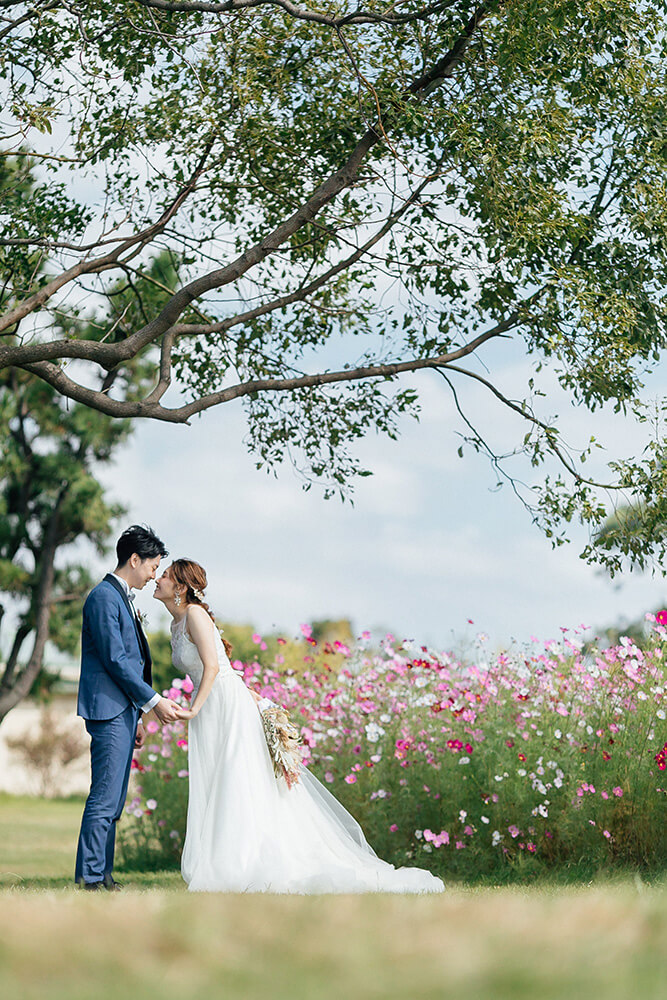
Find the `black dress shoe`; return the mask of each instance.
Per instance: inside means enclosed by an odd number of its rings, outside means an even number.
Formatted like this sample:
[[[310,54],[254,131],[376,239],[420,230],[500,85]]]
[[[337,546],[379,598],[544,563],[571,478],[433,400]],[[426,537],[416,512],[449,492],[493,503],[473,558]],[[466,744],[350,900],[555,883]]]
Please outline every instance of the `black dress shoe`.
[[[122,885],[114,880],[110,874],[105,876],[101,886],[108,891],[121,891]]]
[[[93,882],[89,883],[83,882],[83,887],[85,891],[99,891],[104,888],[104,884],[101,882]]]

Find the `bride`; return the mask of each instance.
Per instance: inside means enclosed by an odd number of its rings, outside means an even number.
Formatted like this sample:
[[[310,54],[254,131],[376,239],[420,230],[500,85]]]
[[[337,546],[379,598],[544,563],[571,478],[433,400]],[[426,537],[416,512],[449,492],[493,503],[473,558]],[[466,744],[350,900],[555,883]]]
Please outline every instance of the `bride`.
[[[157,581],[154,597],[162,602],[173,617],[171,638],[174,667],[189,674],[194,684],[190,710],[181,710],[180,717],[189,721],[189,797],[186,835],[181,864],[183,877],[191,891],[267,892],[282,893],[441,892],[445,887],[441,880],[423,869],[397,868],[377,858],[356,821],[302,764],[298,782],[291,787],[275,776],[257,703],[261,699],[247,688],[240,674],[232,668],[226,649],[204,597],[207,580],[203,567],[187,559],[176,559]]]

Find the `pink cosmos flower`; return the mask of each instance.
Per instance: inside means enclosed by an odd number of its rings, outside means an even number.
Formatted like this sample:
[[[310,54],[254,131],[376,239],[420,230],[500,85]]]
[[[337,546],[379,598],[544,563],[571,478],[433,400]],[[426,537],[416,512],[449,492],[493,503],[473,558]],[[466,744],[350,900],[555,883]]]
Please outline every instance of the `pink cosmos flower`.
[[[394,833],[398,831],[398,825],[394,823],[390,825],[389,830],[390,832]]]
[[[623,797],[623,789],[619,786],[617,786],[612,789],[612,794],[617,797]]]
[[[356,783],[357,779],[356,775],[354,774],[347,774],[344,779],[346,783],[351,784],[352,784]]]
[[[667,610],[662,610],[656,614],[655,619],[658,624],[663,626],[667,626]]]
[[[519,828],[513,824],[508,827],[508,831],[514,840],[519,836],[520,832]]]

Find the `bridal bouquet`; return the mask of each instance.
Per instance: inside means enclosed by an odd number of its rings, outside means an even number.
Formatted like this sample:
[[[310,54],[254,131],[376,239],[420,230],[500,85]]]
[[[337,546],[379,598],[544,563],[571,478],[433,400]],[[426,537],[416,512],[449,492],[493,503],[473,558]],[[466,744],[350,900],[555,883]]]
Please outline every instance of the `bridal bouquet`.
[[[299,781],[302,756],[300,747],[302,742],[300,734],[296,726],[291,722],[285,709],[269,699],[263,697],[258,703],[266,741],[272,761],[276,777],[283,777],[289,789]]]

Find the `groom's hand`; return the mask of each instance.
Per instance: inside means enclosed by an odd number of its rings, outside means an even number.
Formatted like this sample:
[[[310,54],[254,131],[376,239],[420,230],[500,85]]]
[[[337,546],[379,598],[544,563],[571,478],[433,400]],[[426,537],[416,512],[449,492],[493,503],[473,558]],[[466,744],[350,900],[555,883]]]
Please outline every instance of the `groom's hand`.
[[[173,722],[178,720],[179,716],[180,707],[176,702],[171,699],[161,697],[153,709],[160,722],[164,724]]]
[[[140,721],[137,725],[137,729],[135,739],[135,748],[140,749],[144,744],[146,737],[146,731],[142,722]]]

